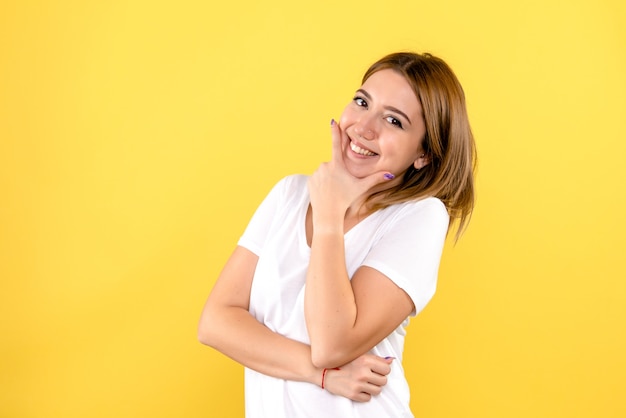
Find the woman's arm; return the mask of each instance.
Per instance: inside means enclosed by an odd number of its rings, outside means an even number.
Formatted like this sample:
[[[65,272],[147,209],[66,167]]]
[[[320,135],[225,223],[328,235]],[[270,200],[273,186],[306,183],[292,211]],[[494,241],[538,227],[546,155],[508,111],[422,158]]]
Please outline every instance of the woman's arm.
[[[258,258],[255,254],[242,247],[237,247],[226,264],[210,294],[202,313],[198,330],[198,337],[201,342],[212,347],[245,366],[264,374],[290,380],[317,383],[321,375],[320,370],[312,364],[310,357],[310,348],[305,344],[287,338],[275,333],[256,320],[248,311],[251,285]]]
[[[343,245],[343,235],[335,234],[314,234],[311,249],[311,260],[307,277],[307,289],[305,297],[305,313],[311,341],[312,358],[313,364],[319,367],[335,367],[368,351],[385,338],[409,316],[414,308],[411,298],[387,277],[378,271],[369,267],[359,267],[351,281],[347,275]]]
[[[375,187],[391,178],[381,171],[364,178],[355,178],[347,170],[343,162],[342,150],[346,147],[346,139],[342,139],[339,126],[332,124],[333,144],[333,157],[331,162],[322,164],[309,180],[312,211],[312,226],[311,256],[306,281],[305,306],[305,317],[310,338],[313,364],[319,367],[335,367],[368,351],[381,341],[403,322],[416,309],[410,296],[384,274],[373,268],[364,266],[358,269],[351,280],[347,273],[344,244],[344,222],[357,211],[365,196]]]
[[[311,357],[310,346],[287,338],[272,331],[259,322],[248,312],[250,291],[254,272],[258,259],[257,255],[242,247],[237,247],[223,269],[204,307],[198,329],[198,337],[201,342],[214,348],[243,365],[264,374],[282,379],[312,383],[320,386],[323,368],[314,366]],[[357,401],[368,401],[371,395],[378,394],[386,382],[386,376],[390,371],[390,361],[369,354],[351,362],[345,361],[341,371],[328,372],[324,387],[332,393]]]

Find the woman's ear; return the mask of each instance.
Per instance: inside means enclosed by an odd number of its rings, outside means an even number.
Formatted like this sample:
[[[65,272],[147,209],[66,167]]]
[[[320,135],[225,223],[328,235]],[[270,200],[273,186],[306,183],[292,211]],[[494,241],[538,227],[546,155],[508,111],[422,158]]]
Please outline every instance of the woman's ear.
[[[424,167],[430,163],[430,157],[424,153],[422,153],[414,162],[414,168],[419,171],[420,169]]]

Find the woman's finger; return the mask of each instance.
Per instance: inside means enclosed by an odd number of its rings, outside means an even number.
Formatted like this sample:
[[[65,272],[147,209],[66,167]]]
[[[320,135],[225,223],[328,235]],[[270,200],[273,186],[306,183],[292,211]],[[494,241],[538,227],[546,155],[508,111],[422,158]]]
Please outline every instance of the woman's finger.
[[[344,166],[342,147],[343,146],[341,138],[341,133],[340,128],[337,122],[333,118],[331,121],[332,153],[332,161],[335,163],[340,164],[340,166]]]
[[[380,361],[375,362],[371,367],[371,371],[380,375],[384,376],[388,375],[391,371],[391,365],[394,360],[394,358],[390,357],[388,358],[380,358]]]
[[[375,386],[380,387],[385,386],[387,383],[387,376],[376,373],[373,373],[368,380],[368,383]]]
[[[363,190],[365,191],[369,190],[382,183],[388,182],[394,179],[395,177],[393,174],[387,171],[379,171],[364,178],[360,179],[360,183]]]

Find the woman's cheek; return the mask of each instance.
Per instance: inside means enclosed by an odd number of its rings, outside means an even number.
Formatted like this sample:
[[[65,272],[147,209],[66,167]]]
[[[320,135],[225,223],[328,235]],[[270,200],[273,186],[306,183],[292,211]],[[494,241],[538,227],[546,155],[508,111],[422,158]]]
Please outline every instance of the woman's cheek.
[[[344,129],[351,124],[351,120],[353,119],[351,116],[352,112],[350,108],[350,104],[348,104],[344,109],[341,115],[339,120],[339,124],[343,131],[343,129]]]

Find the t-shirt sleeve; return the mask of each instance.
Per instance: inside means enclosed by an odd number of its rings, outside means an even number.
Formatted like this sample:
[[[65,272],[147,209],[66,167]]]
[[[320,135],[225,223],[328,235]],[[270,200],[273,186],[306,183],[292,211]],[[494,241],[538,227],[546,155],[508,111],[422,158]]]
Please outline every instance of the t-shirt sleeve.
[[[436,289],[438,270],[449,221],[449,216],[445,207],[439,199],[433,198],[428,199],[405,206],[394,218],[383,232],[366,257],[363,264],[380,271],[408,294],[411,298],[415,306],[413,316],[420,312],[432,298]]]
[[[272,222],[281,204],[281,200],[285,193],[285,188],[288,187],[289,176],[279,181],[271,190],[259,206],[255,212],[238,242],[238,245],[243,247],[249,250],[258,256],[260,254],[272,225]]]

